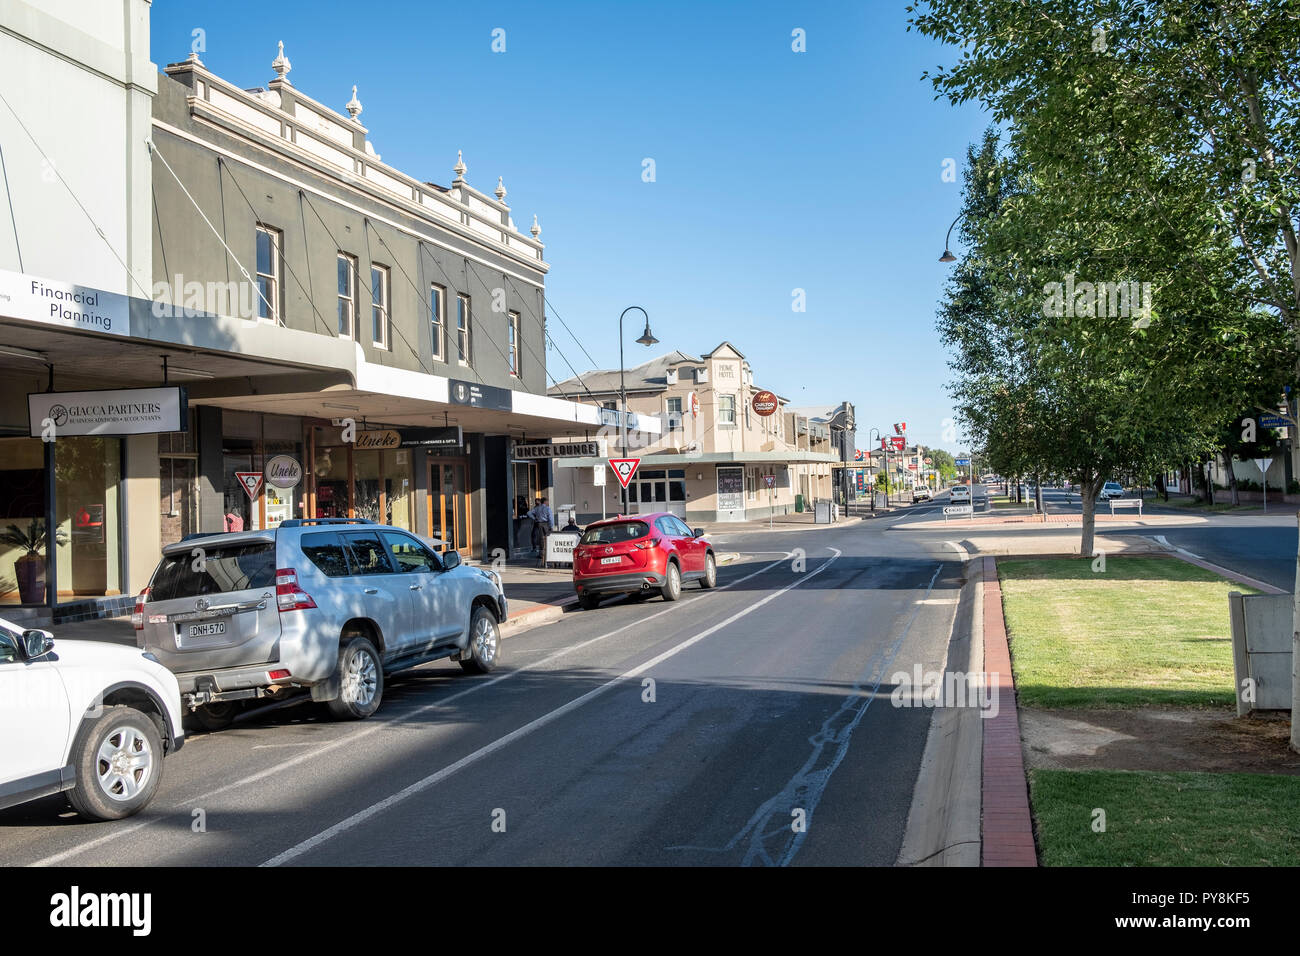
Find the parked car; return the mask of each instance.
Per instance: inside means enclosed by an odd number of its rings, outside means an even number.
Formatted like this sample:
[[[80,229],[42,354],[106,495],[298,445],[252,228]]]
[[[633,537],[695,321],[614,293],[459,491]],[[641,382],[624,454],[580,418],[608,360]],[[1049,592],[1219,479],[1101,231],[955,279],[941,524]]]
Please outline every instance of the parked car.
[[[953,504],[972,504],[972,495],[971,486],[964,484],[958,484],[951,487],[950,492],[950,499]]]
[[[183,746],[182,709],[177,681],[154,657],[133,647],[90,641],[61,640],[57,644],[48,630],[26,629],[0,618],[0,808],[63,792],[80,815],[97,820],[115,820],[135,814],[152,800],[161,782],[164,758]]]
[[[700,529],[692,530],[672,513],[655,513],[632,517],[621,516],[590,524],[574,550],[573,581],[581,606],[586,610],[594,609],[605,596],[622,593],[659,594],[667,601],[677,601],[684,581],[699,581],[702,588],[713,588],[717,582],[716,559],[712,546]]]
[[[1099,494],[1100,500],[1109,500],[1113,498],[1122,498],[1126,495],[1123,487],[1119,482],[1109,481],[1104,484]]]
[[[360,519],[287,519],[272,530],[193,536],[167,547],[147,589],[137,599],[134,618],[138,642],[176,674],[184,701],[208,730],[230,723],[247,700],[305,687],[339,719],[362,719],[376,712],[382,699],[385,674],[439,658],[455,658],[466,671],[486,673],[499,663],[499,624],[507,617],[507,604],[499,574],[463,565],[457,552],[436,553],[410,532]]]
[[[930,490],[927,488],[922,486],[918,486],[913,489],[913,502],[924,501],[930,501],[932,496]]]

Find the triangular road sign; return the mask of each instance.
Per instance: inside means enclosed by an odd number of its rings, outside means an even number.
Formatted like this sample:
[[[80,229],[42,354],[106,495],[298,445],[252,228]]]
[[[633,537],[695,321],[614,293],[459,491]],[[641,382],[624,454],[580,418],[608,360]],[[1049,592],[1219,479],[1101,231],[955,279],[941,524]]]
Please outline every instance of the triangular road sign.
[[[235,474],[246,492],[250,500],[256,500],[263,482],[263,472],[236,472]]]
[[[610,458],[608,463],[614,471],[621,486],[626,489],[631,479],[639,466],[640,458],[614,459]]]

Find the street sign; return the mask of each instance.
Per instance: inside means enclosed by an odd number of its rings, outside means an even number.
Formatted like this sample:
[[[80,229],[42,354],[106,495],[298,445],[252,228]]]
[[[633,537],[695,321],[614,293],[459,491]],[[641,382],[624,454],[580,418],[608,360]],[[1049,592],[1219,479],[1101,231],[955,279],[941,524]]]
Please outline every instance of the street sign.
[[[770,489],[774,488],[776,480],[776,475],[763,475],[766,487]]]
[[[235,472],[237,478],[246,492],[250,500],[256,500],[263,482],[263,472]]]
[[[973,505],[969,504],[967,505],[956,505],[944,506],[943,511],[945,517],[950,515],[969,514],[973,515]]]
[[[611,458],[608,463],[613,469],[622,488],[626,489],[640,462],[640,458],[616,459]]]
[[[955,465],[961,467],[966,467],[970,466],[971,462],[971,458],[956,458],[954,461]]]
[[[1280,428],[1287,427],[1290,423],[1286,419],[1279,415],[1273,414],[1260,414],[1257,419],[1259,426],[1270,428]]]
[[[1272,462],[1273,458],[1263,458],[1259,459],[1253,459],[1262,474],[1266,473]]]
[[[605,487],[606,483],[605,469],[598,466],[593,469],[593,487]]]

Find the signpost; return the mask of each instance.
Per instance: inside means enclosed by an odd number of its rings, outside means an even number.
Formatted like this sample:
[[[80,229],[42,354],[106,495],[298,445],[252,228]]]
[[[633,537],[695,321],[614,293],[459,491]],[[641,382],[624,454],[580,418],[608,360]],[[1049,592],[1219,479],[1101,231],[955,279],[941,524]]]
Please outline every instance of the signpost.
[[[946,521],[950,515],[973,515],[973,503],[966,505],[954,505],[944,506],[943,511]]]
[[[256,501],[263,482],[263,472],[236,472],[235,474],[251,501]]]
[[[1272,462],[1272,458],[1262,458],[1253,460],[1261,472],[1263,493],[1263,512],[1267,513],[1267,477],[1266,473]]]
[[[775,485],[776,478],[775,474],[763,475],[765,484],[769,492],[769,529],[771,530],[773,526],[774,496],[773,490]]]

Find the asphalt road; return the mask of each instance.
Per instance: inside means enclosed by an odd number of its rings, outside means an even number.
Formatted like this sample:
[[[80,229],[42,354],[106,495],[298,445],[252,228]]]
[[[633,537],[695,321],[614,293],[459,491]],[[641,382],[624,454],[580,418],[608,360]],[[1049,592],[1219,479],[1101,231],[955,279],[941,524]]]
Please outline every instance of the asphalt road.
[[[57,797],[0,812],[0,857],[6,864],[130,865],[571,864],[763,865],[894,864],[900,848],[932,711],[890,706],[891,674],[939,667],[949,639],[963,571],[956,551],[938,534],[884,534],[892,518],[837,528],[725,536],[725,550],[742,552],[741,562],[720,569],[720,588],[708,593],[688,587],[679,603],[624,600],[532,629],[503,642],[503,666],[491,676],[471,677],[444,661],[390,678],[382,710],[367,722],[338,724],[307,700],[252,712],[227,731],[196,735],[169,761],[155,804],[135,819],[108,824],[82,823]]]

